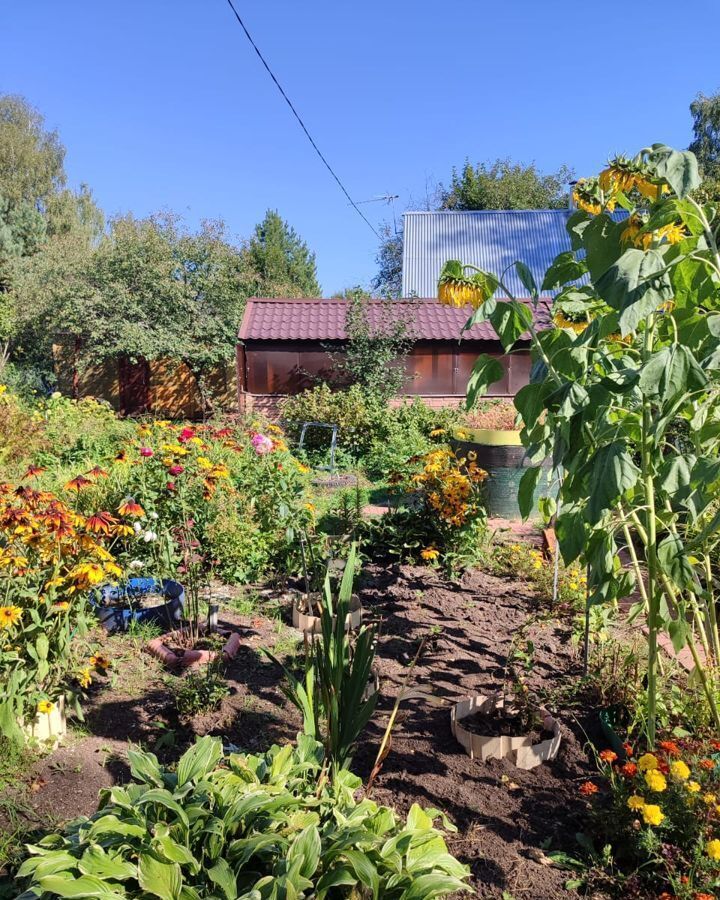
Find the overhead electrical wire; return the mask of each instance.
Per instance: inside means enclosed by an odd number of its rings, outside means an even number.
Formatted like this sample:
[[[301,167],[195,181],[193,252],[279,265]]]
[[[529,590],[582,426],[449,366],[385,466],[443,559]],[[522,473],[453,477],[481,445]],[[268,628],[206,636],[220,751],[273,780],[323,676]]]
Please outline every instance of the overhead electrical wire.
[[[313,148],[340,188],[351,205],[380,241],[380,235],[352,198],[341,180],[319,148],[290,99],[287,95],[256,44],[232,1],[226,0],[250,43],[269,75],[292,112]]]

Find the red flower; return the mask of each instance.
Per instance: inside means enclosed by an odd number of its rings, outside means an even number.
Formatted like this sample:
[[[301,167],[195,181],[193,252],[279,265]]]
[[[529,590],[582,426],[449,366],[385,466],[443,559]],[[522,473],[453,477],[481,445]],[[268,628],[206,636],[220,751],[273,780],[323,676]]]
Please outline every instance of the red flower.
[[[141,447],[139,452],[142,457],[148,458],[153,456],[154,452],[151,448],[147,447]]]
[[[622,745],[624,751],[628,757],[633,757],[634,755],[633,749],[631,745],[627,742]]]
[[[184,466],[177,464],[170,466],[169,471],[170,475],[176,476],[181,475],[184,471]]]
[[[668,740],[658,741],[658,746],[663,750],[670,756],[680,756],[681,752],[679,747],[676,742]]]
[[[657,770],[666,775],[669,774],[670,769],[668,763],[662,760],[658,760]]]
[[[167,490],[171,492],[175,491],[176,487],[175,482],[171,481],[168,481],[166,485]]]
[[[638,768],[636,764],[632,762],[628,762],[620,767],[620,771],[623,776],[630,778],[634,777],[638,773]]]
[[[616,753],[610,749],[606,749],[599,754],[599,758],[604,762],[608,763],[612,763],[616,761],[618,757]]]
[[[187,427],[183,428],[178,437],[178,441],[181,443],[185,443],[195,436],[195,432],[194,429]]]
[[[590,796],[595,794],[599,792],[597,785],[590,781],[585,781],[579,788],[579,793],[585,796]]]

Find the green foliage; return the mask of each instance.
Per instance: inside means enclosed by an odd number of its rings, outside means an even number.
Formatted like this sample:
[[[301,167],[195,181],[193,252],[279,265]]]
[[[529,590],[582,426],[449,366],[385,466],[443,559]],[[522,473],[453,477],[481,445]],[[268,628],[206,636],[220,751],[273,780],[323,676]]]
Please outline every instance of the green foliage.
[[[354,292],[347,300],[346,329],[348,340],[342,351],[334,355],[334,365],[341,381],[359,385],[371,394],[386,402],[401,391],[408,378],[405,362],[413,343],[412,331],[413,309],[405,304],[401,307],[392,300],[387,300],[382,303],[376,301],[370,306],[366,297]]]
[[[271,297],[321,297],[321,289],[317,281],[315,256],[294,230],[276,211],[268,210],[263,221],[256,226],[255,231],[248,244],[246,250],[254,274],[251,290],[252,296]]]
[[[307,736],[299,735],[297,748],[273,746],[264,756],[232,754],[223,761],[220,739],[204,737],[181,758],[175,773],[162,769],[152,753],[129,752],[134,782],[102,791],[99,811],[90,818],[77,819],[64,833],[50,834],[33,845],[17,876],[17,888],[50,897],[76,896],[85,890],[99,897],[224,898],[231,900],[270,900],[351,896],[353,887],[390,900],[427,900],[464,890],[468,869],[449,855],[441,833],[432,824],[441,813],[413,806],[403,824],[391,810],[367,799],[355,800],[360,781],[346,769],[324,778],[322,746]]]
[[[379,270],[372,281],[372,288],[379,296],[391,299],[398,299],[402,293],[402,277],[403,235],[402,228],[398,229],[385,225],[381,231],[381,243],[375,260]]]
[[[207,664],[203,670],[190,672],[181,678],[167,682],[174,691],[176,708],[180,716],[186,717],[209,712],[218,708],[222,701],[230,692],[224,676],[222,656],[220,653],[216,660]]]
[[[653,744],[658,705],[658,631],[665,630],[677,651],[689,645],[715,726],[720,727],[720,685],[716,674],[720,653],[713,565],[720,542],[715,486],[720,483],[720,439],[718,435],[720,384],[717,356],[717,295],[720,279],[718,219],[715,206],[702,206],[693,196],[700,183],[694,155],[657,144],[641,151],[633,160],[614,159],[599,178],[585,184],[579,210],[567,222],[575,252],[586,261],[591,280],[573,302],[585,302],[586,316],[539,334],[531,329],[534,362],[533,383],[519,392],[515,402],[523,421],[522,439],[534,463],[551,455],[561,484],[558,502],[561,509],[556,528],[561,551],[567,564],[582,556],[589,566],[589,603],[611,603],[638,587],[648,622],[648,740]],[[487,301],[476,314],[489,319],[507,347],[525,325],[515,319],[519,307],[503,284],[508,301]],[[578,270],[564,253],[544,281],[557,286],[576,277]],[[618,202],[632,210],[629,219],[616,224],[608,214]],[[633,569],[622,566],[619,553],[623,544],[629,548]],[[697,643],[708,664],[703,666]]]
[[[324,422],[338,425],[338,446],[354,459],[363,461],[372,477],[382,477],[397,469],[399,462],[429,449],[432,431],[447,431],[458,420],[459,410],[450,408],[435,410],[427,406],[419,398],[392,408],[379,396],[356,385],[343,390],[333,391],[328,385],[324,384],[286,399],[282,406],[282,415],[290,436],[297,437],[304,421]]]
[[[507,159],[498,159],[491,163],[480,163],[474,166],[467,160],[461,171],[453,169],[450,188],[440,187],[441,208],[460,210],[506,209],[534,209],[565,208],[568,204],[566,187],[573,177],[572,171],[563,165],[555,174],[542,175],[533,164],[526,166]]]
[[[375,630],[363,625],[356,636],[351,636],[347,621],[350,612],[356,563],[356,548],[354,544],[350,548],[337,596],[333,598],[330,570],[326,572],[320,614],[322,635],[314,636],[306,657],[304,682],[299,681],[292,673],[284,669],[288,684],[284,690],[288,698],[303,713],[305,734],[322,741],[326,755],[336,772],[349,764],[356,742],[375,709],[377,692],[366,697],[375,653]],[[278,662],[269,652],[270,659]]]

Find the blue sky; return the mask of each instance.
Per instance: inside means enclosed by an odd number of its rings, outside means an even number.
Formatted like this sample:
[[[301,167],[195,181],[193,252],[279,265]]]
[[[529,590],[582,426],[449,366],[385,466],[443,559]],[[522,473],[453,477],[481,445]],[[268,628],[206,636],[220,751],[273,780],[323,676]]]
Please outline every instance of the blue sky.
[[[610,152],[635,150],[656,140],[687,147],[691,125],[688,106],[695,93],[720,90],[717,36],[720,31],[720,5],[714,0],[638,2],[551,0],[382,0],[314,0],[236,0],[246,24],[321,147],[356,200],[397,193],[396,212],[423,202],[427,186],[448,179],[453,164],[509,156],[550,171],[567,162],[580,175],[596,172]],[[0,3],[0,91],[24,94],[57,127],[67,148],[67,170],[73,183],[88,182],[106,213],[176,210],[192,225],[204,218],[222,217],[238,239],[248,236],[267,208],[277,208],[317,253],[319,275],[325,294],[358,282],[366,284],[375,272],[376,238],[352,209],[310,147],[236,23],[225,0],[125,0],[115,3],[81,0],[5,0]],[[389,207],[379,203],[360,207],[377,227],[391,215]]]

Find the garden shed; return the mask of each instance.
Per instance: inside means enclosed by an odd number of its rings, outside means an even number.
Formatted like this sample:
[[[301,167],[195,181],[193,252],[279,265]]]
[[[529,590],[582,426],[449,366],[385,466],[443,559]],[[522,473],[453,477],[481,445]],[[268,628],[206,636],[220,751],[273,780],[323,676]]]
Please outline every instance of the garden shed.
[[[346,320],[349,303],[343,299],[287,299],[253,298],[248,301],[239,333],[237,356],[238,403],[241,410],[257,409],[274,416],[281,398],[333,378],[333,359],[347,343]],[[505,378],[490,387],[491,396],[511,397],[529,380],[530,358],[526,343],[510,354],[505,354],[489,323],[477,324],[458,340],[470,310],[443,306],[435,298],[391,301],[367,300],[366,313],[370,327],[381,327],[389,315],[407,322],[413,345],[406,362],[408,377],[404,392],[408,396],[418,396],[433,406],[455,405],[464,398],[469,377],[477,354],[486,353],[503,359],[506,373]],[[542,299],[535,311],[536,326],[544,329],[549,323],[549,300]]]

